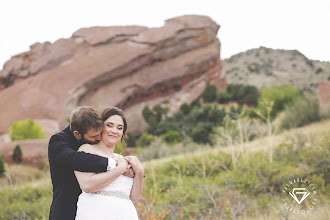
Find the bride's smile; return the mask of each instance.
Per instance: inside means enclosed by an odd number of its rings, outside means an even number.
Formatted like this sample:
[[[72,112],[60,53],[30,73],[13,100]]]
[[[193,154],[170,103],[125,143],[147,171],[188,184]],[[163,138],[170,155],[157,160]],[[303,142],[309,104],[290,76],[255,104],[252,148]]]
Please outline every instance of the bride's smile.
[[[118,115],[114,115],[110,117],[104,122],[104,126],[102,134],[103,134],[103,137],[107,145],[116,145],[121,139],[123,135],[123,127],[124,127],[122,118]]]

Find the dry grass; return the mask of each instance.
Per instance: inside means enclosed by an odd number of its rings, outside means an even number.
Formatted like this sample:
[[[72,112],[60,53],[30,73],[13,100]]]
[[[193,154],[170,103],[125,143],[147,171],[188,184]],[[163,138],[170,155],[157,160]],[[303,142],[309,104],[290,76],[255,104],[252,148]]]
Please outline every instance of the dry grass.
[[[1,188],[6,186],[23,185],[27,183],[30,184],[34,184],[41,180],[44,182],[47,178],[50,183],[50,178],[48,170],[42,170],[38,168],[31,165],[21,164],[5,164],[5,170],[6,170],[4,178],[0,178],[0,184]]]
[[[185,154],[181,154],[169,157],[147,161],[142,163],[144,167],[150,167],[160,166],[164,163],[171,161],[173,159],[182,159],[188,157],[199,157],[203,155],[212,154],[222,152],[232,153],[233,151],[239,153],[247,153],[247,154],[255,152],[266,151],[268,150],[269,139],[271,139],[273,149],[277,145],[286,141],[289,136],[294,136],[298,134],[302,135],[313,136],[326,132],[330,136],[330,120],[325,120],[320,122],[314,123],[304,127],[292,129],[276,135],[272,135],[271,137],[266,137],[254,140],[255,141],[248,142],[241,144],[234,145],[230,147],[224,147],[216,146],[212,148],[205,146],[205,147],[190,153]]]
[[[328,220],[330,219],[330,215],[329,204],[328,205],[324,205],[319,207],[311,212],[312,213],[304,214],[296,214],[290,213],[289,215],[280,217],[279,212],[279,210],[275,209],[266,214],[261,213],[257,213],[256,216],[252,217],[239,218],[239,219],[250,220],[263,220],[267,219],[276,220]]]

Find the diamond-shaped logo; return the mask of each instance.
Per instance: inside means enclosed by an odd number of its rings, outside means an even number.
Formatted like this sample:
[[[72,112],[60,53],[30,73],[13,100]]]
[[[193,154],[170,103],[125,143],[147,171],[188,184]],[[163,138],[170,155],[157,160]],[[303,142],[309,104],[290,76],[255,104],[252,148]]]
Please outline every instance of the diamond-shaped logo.
[[[293,188],[289,193],[295,200],[298,204],[301,204],[307,197],[310,193],[306,188]]]

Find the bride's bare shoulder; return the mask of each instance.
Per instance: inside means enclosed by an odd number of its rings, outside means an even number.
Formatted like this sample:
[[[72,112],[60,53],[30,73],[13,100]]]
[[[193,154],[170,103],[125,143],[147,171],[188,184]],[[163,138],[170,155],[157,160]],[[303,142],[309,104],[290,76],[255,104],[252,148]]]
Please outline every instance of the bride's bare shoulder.
[[[83,151],[88,153],[92,153],[96,150],[94,148],[93,150],[93,145],[89,144],[84,144],[80,146],[78,150],[79,151]]]

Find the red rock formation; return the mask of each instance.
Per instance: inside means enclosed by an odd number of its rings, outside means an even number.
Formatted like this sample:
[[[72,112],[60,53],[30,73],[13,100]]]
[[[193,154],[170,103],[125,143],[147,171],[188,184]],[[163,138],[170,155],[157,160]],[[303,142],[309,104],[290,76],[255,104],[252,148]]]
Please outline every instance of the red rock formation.
[[[208,17],[191,15],[173,18],[166,21],[164,26],[150,29],[139,26],[115,27],[101,27],[83,28],[75,32],[70,39],[61,39],[52,44],[48,43],[31,45],[31,51],[15,56],[4,64],[4,68],[0,73],[0,96],[2,111],[0,118],[0,133],[5,133],[13,122],[27,118],[40,119],[49,119],[57,121],[62,129],[66,124],[66,118],[75,107],[81,105],[90,105],[99,110],[111,106],[118,106],[124,109],[129,123],[129,130],[139,134],[146,126],[141,113],[142,109],[146,104],[153,105],[161,103],[170,108],[170,112],[176,111],[183,102],[189,102],[200,96],[207,83],[211,82],[223,89],[226,85],[225,75],[221,74],[220,43],[216,36],[219,26]]]
[[[18,144],[21,147],[23,159],[24,162],[34,163],[38,161],[33,162],[32,160],[34,159],[39,161],[40,160],[46,162],[46,161],[48,157],[48,140],[24,140],[22,141],[18,141],[7,143],[2,144],[0,148],[0,155],[4,155],[5,157],[4,156],[5,161],[11,161],[12,155],[15,148]]]
[[[330,100],[330,82],[321,82],[323,83],[319,83],[318,88],[318,94],[321,110],[322,112],[326,111],[329,106]]]

